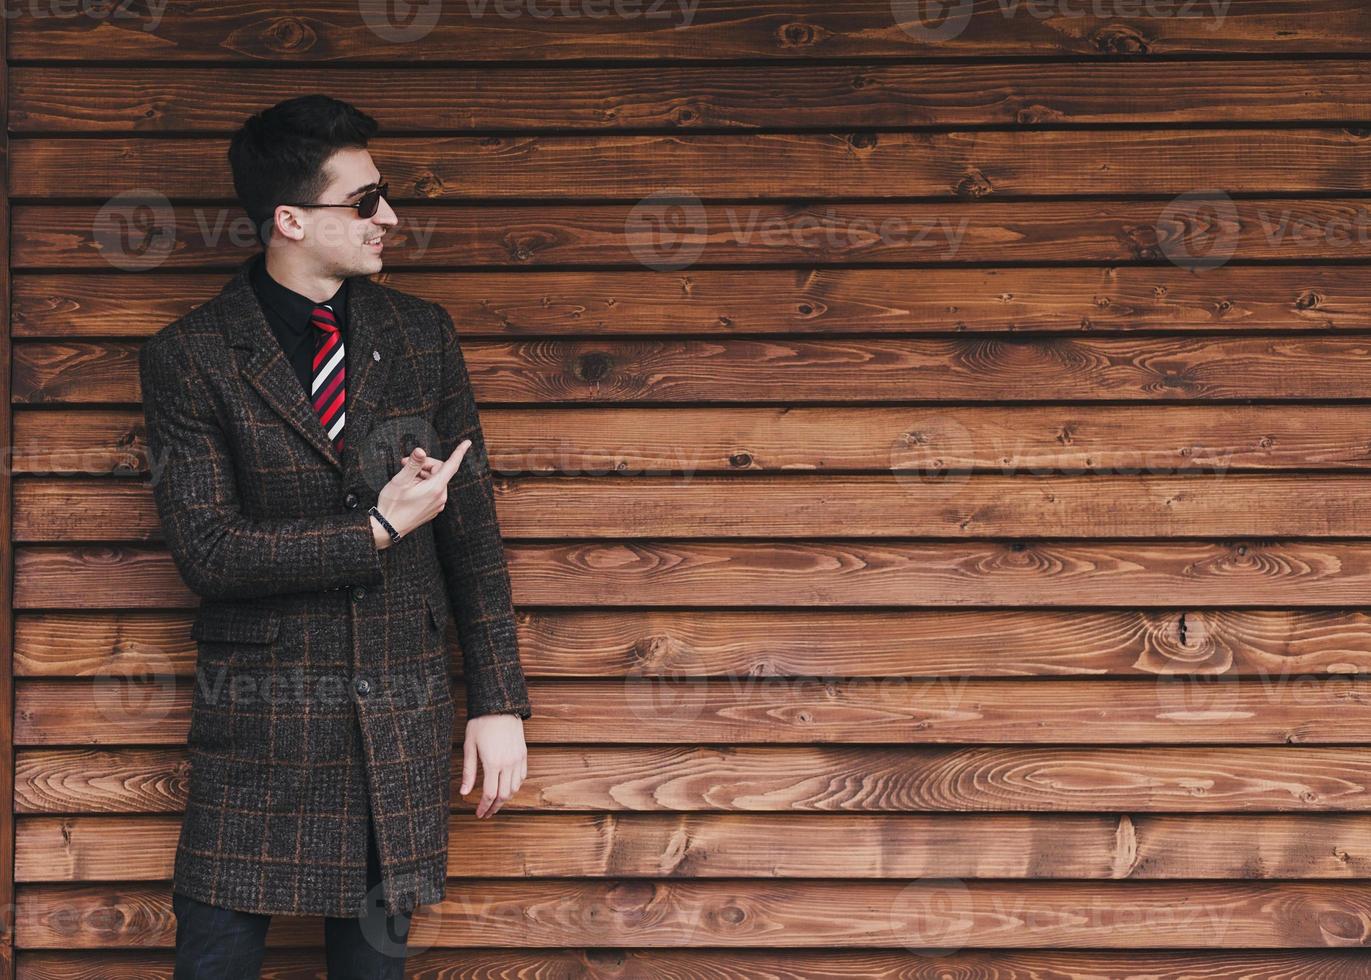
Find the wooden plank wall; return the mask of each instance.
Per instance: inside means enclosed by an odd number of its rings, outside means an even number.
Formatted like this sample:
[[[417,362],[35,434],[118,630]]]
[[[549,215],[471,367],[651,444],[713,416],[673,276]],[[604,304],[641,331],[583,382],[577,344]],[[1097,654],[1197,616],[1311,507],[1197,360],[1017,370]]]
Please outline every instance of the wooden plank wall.
[[[1241,0],[1201,3],[948,4],[961,30],[930,39],[901,2],[737,0],[682,6],[573,3],[544,18],[503,5],[414,4],[407,19],[374,3],[176,0],[166,5],[16,5],[5,17],[12,407],[13,675],[13,877],[18,977],[169,977],[174,928],[168,884],[183,802],[194,601],[163,549],[147,478],[135,356],[143,338],[216,291],[253,244],[232,201],[224,142],[245,115],[289,95],[324,90],[376,114],[386,133],[372,148],[395,191],[402,241],[387,252],[386,282],[445,303],[461,329],[491,448],[532,696],[529,781],[499,817],[476,823],[470,797],[454,810],[450,898],[417,914],[410,962],[418,977],[1356,977],[1371,969],[1371,615],[1371,233],[1371,7],[1357,0]],[[322,923],[280,917],[270,932],[272,977],[315,976]]]

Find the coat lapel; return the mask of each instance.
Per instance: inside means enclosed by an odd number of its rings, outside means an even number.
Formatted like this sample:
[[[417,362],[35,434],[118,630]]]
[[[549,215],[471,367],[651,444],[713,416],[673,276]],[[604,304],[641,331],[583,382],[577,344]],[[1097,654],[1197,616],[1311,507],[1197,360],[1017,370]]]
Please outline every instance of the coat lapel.
[[[252,287],[248,272],[256,256],[244,262],[221,293],[222,327],[230,346],[235,349],[240,373],[286,423],[292,426],[333,465],[345,473],[357,464],[395,353],[394,334],[399,325],[393,308],[378,286],[364,275],[349,278],[345,350],[346,388],[344,447],[341,459],[317,416],[263,312]]]

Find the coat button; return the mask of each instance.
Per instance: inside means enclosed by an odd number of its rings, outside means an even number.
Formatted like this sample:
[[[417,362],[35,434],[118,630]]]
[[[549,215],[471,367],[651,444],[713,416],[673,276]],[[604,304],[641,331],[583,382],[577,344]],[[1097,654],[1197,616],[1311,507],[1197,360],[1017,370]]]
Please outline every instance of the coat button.
[[[349,492],[344,499],[345,505],[350,509],[355,509],[358,505],[358,499],[356,494]]]
[[[365,597],[366,593],[366,589],[361,586],[354,586],[352,590],[352,598],[359,600]]]
[[[358,677],[355,681],[354,687],[358,694],[363,695],[369,694],[370,686],[368,680],[365,678]]]

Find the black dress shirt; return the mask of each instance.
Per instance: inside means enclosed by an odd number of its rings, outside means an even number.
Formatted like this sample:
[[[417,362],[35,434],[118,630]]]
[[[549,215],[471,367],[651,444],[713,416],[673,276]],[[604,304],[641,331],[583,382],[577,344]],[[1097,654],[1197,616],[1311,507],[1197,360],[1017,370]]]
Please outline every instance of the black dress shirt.
[[[311,319],[316,302],[275,281],[266,269],[265,253],[260,253],[250,270],[251,284],[268,322],[280,343],[298,378],[308,400],[312,401],[313,359],[317,338]],[[344,344],[347,340],[347,325],[346,304],[348,283],[346,278],[333,297],[324,301],[334,312]]]

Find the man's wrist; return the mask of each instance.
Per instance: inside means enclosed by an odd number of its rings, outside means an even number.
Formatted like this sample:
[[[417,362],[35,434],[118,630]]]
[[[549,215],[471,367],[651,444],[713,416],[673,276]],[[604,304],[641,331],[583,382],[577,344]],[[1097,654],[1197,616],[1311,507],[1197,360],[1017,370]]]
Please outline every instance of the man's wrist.
[[[390,534],[380,522],[373,515],[369,515],[369,519],[373,534],[373,539],[376,546],[377,550],[383,550],[392,544],[392,540]]]
[[[380,527],[387,536],[387,545],[397,543],[401,537],[401,533],[373,504],[368,511],[373,523],[373,531],[375,535],[375,528]]]

